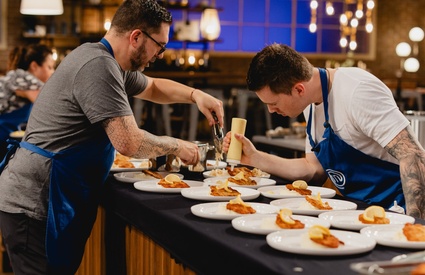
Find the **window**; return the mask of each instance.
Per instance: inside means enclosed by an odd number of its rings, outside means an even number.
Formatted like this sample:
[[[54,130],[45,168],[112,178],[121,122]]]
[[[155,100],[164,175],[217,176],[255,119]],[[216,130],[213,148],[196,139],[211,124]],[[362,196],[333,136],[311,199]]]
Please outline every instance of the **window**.
[[[303,54],[319,54],[323,56],[331,56],[346,55],[347,49],[339,47],[340,32],[339,23],[339,15],[347,6],[344,0],[332,0],[336,13],[332,16],[325,15],[325,0],[319,0],[319,7],[317,11],[317,21],[318,29],[314,34],[308,30],[311,16],[310,0],[210,0],[210,4],[222,9],[219,13],[221,28],[220,41],[208,43],[209,50],[215,52],[235,52],[246,53],[257,52],[267,45],[275,42],[287,44]],[[359,57],[367,59],[372,57],[374,46],[375,32],[370,34],[365,31],[364,22],[359,25],[356,38],[358,46],[355,52]],[[175,21],[184,19],[184,11],[178,10],[171,10]],[[200,20],[200,13],[189,13],[186,18],[190,20]],[[173,48],[182,48],[182,42],[172,42],[166,47]],[[189,48],[202,49],[203,45],[194,43],[186,46]],[[197,5],[202,0],[190,0],[190,6]]]

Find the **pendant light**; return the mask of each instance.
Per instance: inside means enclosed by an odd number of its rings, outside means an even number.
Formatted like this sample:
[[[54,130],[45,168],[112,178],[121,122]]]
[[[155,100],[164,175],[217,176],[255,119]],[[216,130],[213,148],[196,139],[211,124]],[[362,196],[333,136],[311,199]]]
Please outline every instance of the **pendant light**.
[[[220,34],[221,29],[220,27],[220,23],[217,9],[211,8],[206,8],[203,12],[201,18],[200,25],[201,35],[204,39],[209,40],[214,40],[218,38]]]
[[[21,4],[20,9],[21,14],[32,15],[58,15],[63,14],[63,5],[62,0],[21,0]]]

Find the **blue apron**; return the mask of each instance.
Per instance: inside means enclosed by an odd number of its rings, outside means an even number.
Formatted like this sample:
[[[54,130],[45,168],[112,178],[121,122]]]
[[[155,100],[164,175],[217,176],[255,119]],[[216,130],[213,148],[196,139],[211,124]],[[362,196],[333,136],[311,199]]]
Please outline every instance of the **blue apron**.
[[[86,241],[89,236],[96,217],[101,189],[108,175],[114,159],[114,149],[106,135],[102,139],[75,146],[56,153],[52,153],[27,142],[21,142],[11,141],[9,153],[0,165],[0,170],[6,165],[10,154],[14,153],[18,147],[26,149],[51,159],[52,163],[50,174],[49,197],[46,236],[46,252],[49,265],[57,270],[78,270],[84,251]]]
[[[405,201],[402,189],[399,165],[367,155],[347,144],[335,134],[329,122],[328,107],[328,87],[326,70],[319,67],[321,82],[325,120],[324,125],[325,129],[322,141],[316,144],[313,140],[311,133],[312,114],[313,110],[311,104],[307,127],[307,133],[312,149],[322,166],[333,183],[344,196],[366,202],[370,204],[379,205],[387,209],[391,207],[396,200],[399,206],[405,207]]]
[[[101,190],[108,175],[114,159],[114,149],[106,133],[97,139],[66,149],[56,153],[50,152],[25,141],[19,142],[9,139],[8,151],[0,165],[0,174],[8,163],[10,156],[14,154],[18,147],[24,148],[47,158],[51,159],[48,211],[46,229],[46,239],[45,243],[47,259],[51,269],[57,272],[64,271],[77,271],[83,255],[86,242],[90,234],[96,218],[100,197]],[[108,42],[108,50],[113,51]]]

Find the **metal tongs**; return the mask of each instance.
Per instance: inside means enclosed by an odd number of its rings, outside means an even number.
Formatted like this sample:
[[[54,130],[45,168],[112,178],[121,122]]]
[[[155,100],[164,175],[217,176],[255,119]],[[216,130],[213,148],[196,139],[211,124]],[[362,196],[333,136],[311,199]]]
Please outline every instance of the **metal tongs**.
[[[223,158],[222,155],[223,140],[224,138],[223,127],[220,127],[219,121],[217,116],[215,112],[213,111],[212,113],[215,123],[213,126],[213,134],[215,149],[216,154],[216,158],[217,158],[218,155],[220,160]]]

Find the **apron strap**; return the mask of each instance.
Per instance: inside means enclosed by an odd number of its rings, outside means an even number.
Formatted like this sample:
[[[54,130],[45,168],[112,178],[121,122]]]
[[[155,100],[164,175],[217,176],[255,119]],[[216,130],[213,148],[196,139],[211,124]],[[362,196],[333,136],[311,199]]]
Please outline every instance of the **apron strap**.
[[[109,42],[110,41],[108,41],[104,38],[103,37],[100,41],[100,43],[101,43],[106,47],[108,51],[112,56],[113,57],[114,57],[114,53],[112,48]]]
[[[8,163],[10,158],[16,151],[19,146],[20,148],[20,144],[17,140],[11,139],[7,139],[8,146],[7,147],[7,152],[0,164],[0,173],[2,172]]]
[[[320,76],[321,83],[322,89],[322,94],[324,109],[325,118],[324,127],[327,128],[329,127],[328,102],[328,93],[329,95],[328,86],[328,79],[326,71],[324,68],[318,68]],[[316,145],[312,137],[311,132],[312,117],[313,107],[312,109],[313,103],[312,105],[311,103],[310,108],[309,116],[307,124],[307,132],[309,139],[310,144],[314,150]]]
[[[32,144],[24,141],[23,141],[20,143],[21,147],[36,153],[41,155],[47,158],[51,158],[50,159],[54,157],[55,153],[50,152]]]

